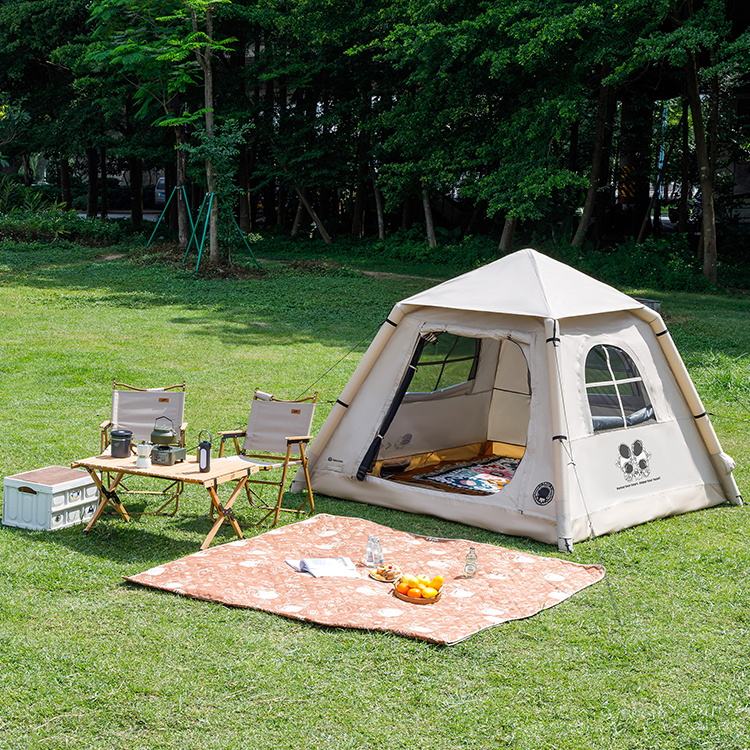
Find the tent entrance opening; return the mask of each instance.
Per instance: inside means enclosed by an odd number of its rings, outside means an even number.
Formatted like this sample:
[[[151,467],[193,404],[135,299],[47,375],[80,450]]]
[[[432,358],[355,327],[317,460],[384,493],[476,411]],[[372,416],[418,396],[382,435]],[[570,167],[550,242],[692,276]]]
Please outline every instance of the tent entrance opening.
[[[421,485],[447,492],[466,494],[495,494],[509,484],[525,452],[528,430],[531,390],[525,345],[510,338],[500,339],[472,337],[443,332],[421,336],[410,365],[414,367],[402,393],[397,393],[392,406],[393,417],[385,432],[373,466],[373,475],[393,481]]]

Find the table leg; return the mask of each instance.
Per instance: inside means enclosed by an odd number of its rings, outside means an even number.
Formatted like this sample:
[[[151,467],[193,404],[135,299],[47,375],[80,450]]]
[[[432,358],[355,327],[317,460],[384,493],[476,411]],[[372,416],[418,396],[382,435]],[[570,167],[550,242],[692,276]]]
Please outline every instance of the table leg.
[[[111,503],[122,518],[126,521],[130,522],[130,517],[121,502],[116,492],[116,488],[123,478],[123,473],[117,473],[109,487],[105,486],[98,472],[95,470],[86,468],[89,474],[99,490],[100,496],[99,503],[91,519],[85,528],[84,533],[89,532],[98,521],[104,512],[108,504]]]
[[[242,539],[244,536],[239,524],[232,511],[232,507],[237,498],[247,483],[247,477],[242,477],[237,483],[225,505],[222,506],[215,487],[208,487],[207,489],[211,502],[211,508],[217,512],[217,519],[201,545],[200,549],[205,549],[209,547],[217,533],[225,521],[229,521],[238,538]]]

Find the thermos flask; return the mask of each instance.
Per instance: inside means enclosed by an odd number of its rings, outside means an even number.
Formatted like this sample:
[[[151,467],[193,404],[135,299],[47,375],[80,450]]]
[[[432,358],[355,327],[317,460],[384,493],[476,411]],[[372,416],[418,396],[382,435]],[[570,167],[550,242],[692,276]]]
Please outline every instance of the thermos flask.
[[[201,431],[199,434],[199,441],[197,453],[197,457],[199,466],[199,471],[203,473],[210,471],[211,448],[212,446],[211,442],[212,438],[211,432]],[[207,437],[201,437],[207,434]]]

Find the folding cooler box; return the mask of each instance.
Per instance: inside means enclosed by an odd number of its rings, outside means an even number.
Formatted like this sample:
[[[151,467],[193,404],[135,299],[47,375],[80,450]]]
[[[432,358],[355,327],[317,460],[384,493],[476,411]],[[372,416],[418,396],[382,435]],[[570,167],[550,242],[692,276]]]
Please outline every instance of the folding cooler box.
[[[3,514],[2,521],[4,525],[33,530],[56,530],[80,524],[89,520],[95,511],[99,500],[98,489],[87,472],[60,466],[50,466],[43,468],[5,477],[4,482]]]

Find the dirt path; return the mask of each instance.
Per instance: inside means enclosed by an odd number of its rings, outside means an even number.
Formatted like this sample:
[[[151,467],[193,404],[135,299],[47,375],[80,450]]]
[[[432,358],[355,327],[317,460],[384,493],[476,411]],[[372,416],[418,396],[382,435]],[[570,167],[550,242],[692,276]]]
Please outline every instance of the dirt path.
[[[428,282],[439,283],[445,280],[444,278],[432,277],[427,276],[368,270],[362,269],[355,266],[349,266],[335,261],[327,260],[321,260],[320,263],[333,268],[346,268],[368,277],[387,280],[412,281],[424,281]],[[290,262],[290,259],[286,259],[262,257],[258,257],[259,262],[273,265],[276,264],[284,264]]]

